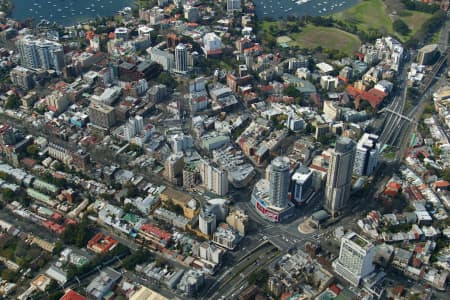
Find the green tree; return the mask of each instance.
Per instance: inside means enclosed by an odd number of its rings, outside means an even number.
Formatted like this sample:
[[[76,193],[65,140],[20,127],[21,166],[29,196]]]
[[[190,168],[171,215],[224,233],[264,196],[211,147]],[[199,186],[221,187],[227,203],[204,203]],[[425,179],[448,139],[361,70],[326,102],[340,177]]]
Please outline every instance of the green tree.
[[[143,148],[136,144],[132,143],[131,143],[129,147],[130,151],[136,152],[137,156],[139,156],[143,154],[144,150]]]
[[[417,156],[417,157],[419,160],[419,161],[423,162],[425,158],[424,154],[421,152],[419,152]]]
[[[172,201],[167,201],[165,205],[167,209],[172,211],[176,213],[177,214],[182,215],[184,214],[184,210],[183,209],[180,205],[176,204]]]
[[[432,151],[433,149],[433,153],[435,158],[439,158],[442,152],[441,148],[438,146],[433,146]]]
[[[53,255],[57,255],[63,250],[64,246],[63,242],[61,240],[57,240],[59,241],[56,241],[53,251]]]
[[[16,282],[16,281],[18,278],[18,274],[10,270],[5,268],[1,273],[1,278],[7,281],[12,282]]]
[[[447,181],[450,181],[450,168],[447,168],[443,170],[442,173],[442,178]]]
[[[124,213],[129,213],[133,211],[134,207],[132,203],[127,203],[126,205],[125,203],[124,209],[123,207]]]
[[[33,144],[28,146],[27,145],[26,151],[27,155],[28,155],[33,158],[37,158],[38,156],[39,151],[39,147],[35,144]]]
[[[133,270],[134,269],[136,265],[149,261],[152,257],[150,253],[146,250],[141,249],[123,259],[122,261],[122,265],[125,269],[129,270]]]
[[[11,189],[5,188],[3,188],[1,193],[2,197],[2,200],[8,202],[8,203],[13,201],[14,199],[15,201],[15,194]]]
[[[67,244],[73,244],[75,241],[75,235],[77,231],[77,229],[76,225],[72,224],[70,224],[66,226],[60,237],[63,242]]]
[[[285,89],[284,89],[283,93],[288,96],[291,97],[297,98],[301,97],[301,93],[294,85],[290,85]]]
[[[155,266],[157,267],[161,267],[166,264],[166,260],[164,258],[160,257],[158,257],[155,262]]]
[[[260,269],[262,270],[257,270],[251,273],[248,278],[248,281],[250,285],[255,284],[259,286],[264,286],[266,283],[268,279],[270,274],[269,273],[266,269]]]
[[[169,88],[171,89],[175,89],[177,85],[177,81],[175,79],[170,73],[166,72],[161,72],[157,78],[156,77],[156,81],[165,85]]]
[[[48,299],[51,300],[58,300],[65,294],[61,291],[58,291],[54,292],[50,294]]]
[[[6,102],[5,104],[5,108],[8,109],[15,109],[19,107],[20,105],[20,100],[18,96],[14,94],[13,94],[8,97]]]
[[[408,35],[411,31],[407,24],[402,20],[400,19],[396,19],[393,23],[393,28],[394,30],[402,35]]]
[[[88,219],[84,217],[80,224],[74,225],[76,224],[71,224],[67,225],[61,235],[61,240],[65,243],[70,245],[73,244],[81,248],[86,246],[87,241],[92,237],[92,233],[89,227]]]
[[[86,218],[84,218],[81,223],[77,226],[77,232],[75,238],[75,245],[80,248],[84,247],[85,246],[90,237],[89,233],[88,222]]]

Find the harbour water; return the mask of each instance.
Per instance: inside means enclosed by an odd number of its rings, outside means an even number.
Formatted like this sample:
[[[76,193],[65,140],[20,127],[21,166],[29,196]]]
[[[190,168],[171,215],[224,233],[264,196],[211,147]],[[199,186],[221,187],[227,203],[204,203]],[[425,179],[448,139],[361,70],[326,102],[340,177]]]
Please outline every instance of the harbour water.
[[[314,16],[323,16],[339,12],[351,7],[358,3],[358,0],[254,0],[256,7],[256,13],[259,18],[271,17],[275,19],[290,16],[303,16],[307,15]]]
[[[15,6],[12,15],[12,17],[18,20],[33,19],[37,22],[39,22],[44,19],[50,21],[51,23],[55,22],[62,25],[69,25],[95,18],[96,17],[115,15],[118,11],[128,6],[132,6],[135,1],[133,0],[12,0]]]

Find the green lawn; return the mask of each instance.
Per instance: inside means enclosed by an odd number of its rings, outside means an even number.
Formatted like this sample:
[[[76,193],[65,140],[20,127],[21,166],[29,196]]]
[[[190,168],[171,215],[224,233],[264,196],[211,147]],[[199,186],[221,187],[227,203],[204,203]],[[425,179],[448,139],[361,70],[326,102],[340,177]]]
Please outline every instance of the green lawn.
[[[415,11],[405,10],[404,12],[403,10],[403,15],[406,11],[406,16],[400,16],[400,20],[401,18],[408,26],[411,30],[411,34],[407,37],[411,37],[413,35],[420,29],[424,22],[428,20],[432,15],[432,14]]]
[[[341,30],[330,27],[324,27],[308,25],[306,27],[302,28],[300,33],[294,33],[289,36],[294,40],[289,44],[294,45],[298,45],[299,47],[313,49],[319,46],[323,47],[325,49],[335,49],[347,54],[350,55],[354,54],[358,49],[361,43],[357,36]]]
[[[378,29],[383,31],[386,33],[393,33],[392,24],[392,20],[389,16],[383,3],[381,0],[368,0],[360,2],[354,6],[342,12],[337,13],[333,15],[333,18],[338,19],[344,22],[352,23],[357,26],[361,29],[367,31],[370,29]]]
[[[421,28],[422,24],[432,16],[431,14],[416,11],[406,10],[399,12],[400,15],[392,18],[387,11],[385,6],[382,0],[365,0],[350,8],[342,12],[337,13],[331,16],[334,18],[344,22],[353,24],[364,31],[368,31],[371,29],[375,29],[384,34],[389,34],[398,36],[403,41],[405,41],[412,36]],[[392,26],[394,18],[399,18],[405,22],[411,30],[410,34],[406,36],[402,36],[395,32],[394,31]]]

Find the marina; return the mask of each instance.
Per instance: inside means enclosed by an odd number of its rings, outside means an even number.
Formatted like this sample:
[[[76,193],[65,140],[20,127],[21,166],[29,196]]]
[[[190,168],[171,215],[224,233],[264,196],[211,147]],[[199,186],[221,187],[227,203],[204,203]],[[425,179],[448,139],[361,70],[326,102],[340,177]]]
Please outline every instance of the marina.
[[[131,6],[134,4],[134,0],[94,0],[96,1],[88,0],[49,0],[13,0],[14,6],[12,17],[18,20],[32,19],[37,23],[44,19],[51,23],[55,22],[62,25],[69,25],[103,16],[111,16],[116,15],[117,11],[121,10],[127,6]]]
[[[308,15],[313,16],[322,16],[336,13],[351,7],[356,4],[359,0],[254,0],[256,7],[256,14],[260,17],[282,18],[288,16],[304,16]]]

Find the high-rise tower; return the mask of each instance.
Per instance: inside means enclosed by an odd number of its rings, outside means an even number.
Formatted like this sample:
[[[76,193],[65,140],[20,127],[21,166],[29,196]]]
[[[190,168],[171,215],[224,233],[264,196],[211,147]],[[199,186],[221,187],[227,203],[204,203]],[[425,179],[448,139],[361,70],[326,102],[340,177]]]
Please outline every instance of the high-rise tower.
[[[273,159],[270,165],[270,169],[268,175],[269,185],[269,197],[272,204],[278,207],[286,207],[288,200],[288,195],[290,180],[290,176],[289,171],[290,169],[289,158],[285,157],[277,157]]]
[[[331,155],[327,178],[325,196],[325,207],[333,216],[335,215],[346,206],[349,199],[352,180],[352,174],[355,155],[355,143],[351,139],[344,137],[337,139],[335,148]]]

